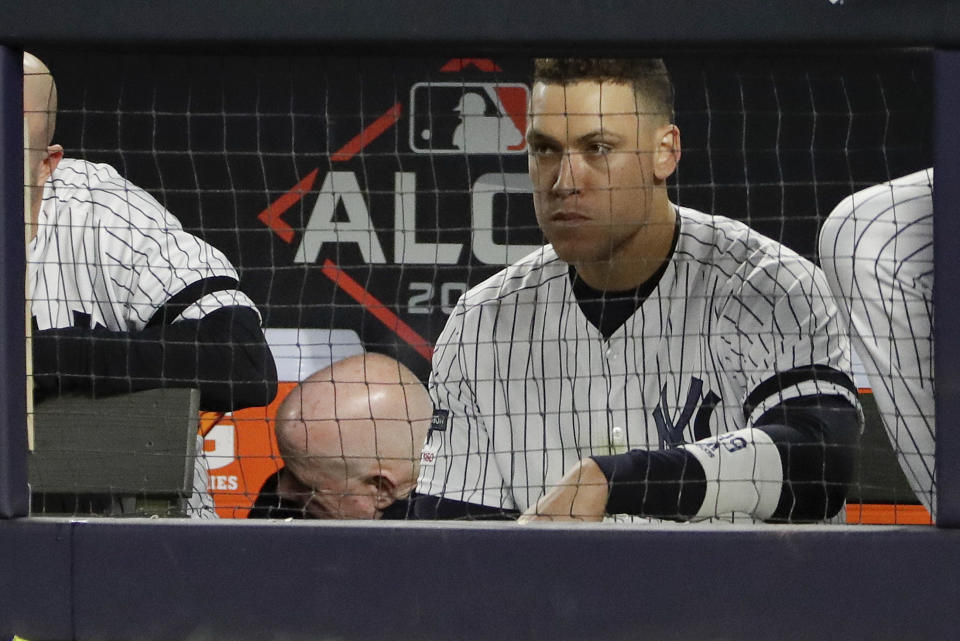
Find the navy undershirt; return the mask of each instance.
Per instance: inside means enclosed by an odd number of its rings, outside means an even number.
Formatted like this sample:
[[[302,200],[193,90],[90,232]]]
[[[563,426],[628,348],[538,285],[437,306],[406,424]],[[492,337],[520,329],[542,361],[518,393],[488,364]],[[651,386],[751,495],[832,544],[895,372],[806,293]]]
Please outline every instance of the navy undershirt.
[[[635,288],[622,291],[607,291],[594,289],[579,277],[574,266],[570,264],[568,271],[574,295],[578,305],[589,322],[599,329],[606,341],[636,312],[658,285],[672,258],[678,242],[680,225],[679,215],[677,216],[670,250],[657,271],[651,277]]]

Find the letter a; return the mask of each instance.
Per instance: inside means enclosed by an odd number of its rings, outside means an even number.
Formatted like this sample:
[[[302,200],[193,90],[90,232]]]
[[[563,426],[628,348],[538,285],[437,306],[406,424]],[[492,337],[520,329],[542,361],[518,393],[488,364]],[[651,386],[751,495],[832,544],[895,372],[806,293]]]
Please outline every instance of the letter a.
[[[369,216],[368,209],[354,172],[341,171],[328,173],[324,180],[301,242],[294,259],[295,263],[316,263],[324,243],[356,243],[366,263],[386,263],[386,259]],[[337,205],[342,202],[348,221],[335,222]]]

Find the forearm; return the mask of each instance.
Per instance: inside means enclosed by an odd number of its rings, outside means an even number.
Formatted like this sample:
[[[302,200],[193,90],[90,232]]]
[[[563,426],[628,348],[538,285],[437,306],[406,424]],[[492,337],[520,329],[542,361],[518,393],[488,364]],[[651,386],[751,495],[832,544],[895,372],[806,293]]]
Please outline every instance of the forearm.
[[[35,384],[40,395],[54,395],[70,392],[104,395],[164,387],[195,387],[201,391],[201,410],[223,411],[268,404],[276,394],[277,378],[275,364],[259,325],[259,317],[252,309],[244,307],[225,307],[195,321],[183,321],[170,325],[151,327],[139,332],[112,332],[104,329],[70,328],[47,330],[35,333],[33,339],[34,373]]]
[[[519,522],[524,523],[536,520],[561,521],[600,521],[608,510],[609,486],[607,478],[595,460],[587,458],[581,461],[570,470],[566,474],[552,490],[543,496],[520,517]]]

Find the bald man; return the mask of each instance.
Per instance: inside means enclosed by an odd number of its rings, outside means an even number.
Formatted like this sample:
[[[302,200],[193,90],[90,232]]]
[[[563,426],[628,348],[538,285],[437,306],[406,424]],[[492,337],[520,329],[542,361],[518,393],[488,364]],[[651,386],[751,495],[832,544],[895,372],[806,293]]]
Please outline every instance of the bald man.
[[[353,519],[404,518],[406,514],[406,498],[415,486],[419,465],[420,450],[430,425],[432,405],[426,390],[413,373],[393,358],[368,352],[342,360],[304,380],[284,401],[278,411],[275,426],[278,444],[285,466],[265,483],[249,518],[288,518]]]
[[[268,404],[276,394],[277,378],[275,363],[261,328],[261,317],[253,301],[239,289],[238,274],[224,253],[184,230],[178,220],[148,193],[125,179],[108,165],[66,158],[62,147],[52,143],[56,119],[57,91],[52,74],[38,57],[24,53],[24,91],[26,175],[30,200],[30,243],[27,254],[31,311],[33,318],[33,359],[35,394],[40,398],[68,393],[100,396],[163,387],[191,387],[199,390],[201,410],[224,411]],[[215,516],[207,492],[197,489],[192,515]],[[207,474],[198,472],[195,482],[205,488]]]

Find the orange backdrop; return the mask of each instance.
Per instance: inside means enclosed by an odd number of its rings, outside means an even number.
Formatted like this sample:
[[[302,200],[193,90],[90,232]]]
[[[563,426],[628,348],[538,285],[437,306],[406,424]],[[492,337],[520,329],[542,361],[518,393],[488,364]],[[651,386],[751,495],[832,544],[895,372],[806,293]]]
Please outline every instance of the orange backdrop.
[[[297,384],[290,382],[281,382],[276,399],[269,406],[240,410],[229,414],[203,413],[201,419],[201,430],[204,435],[204,450],[210,465],[209,489],[221,518],[245,518],[266,478],[273,474],[282,466],[273,429],[273,420],[279,405]]]

